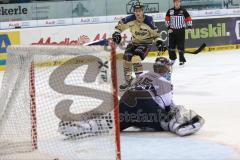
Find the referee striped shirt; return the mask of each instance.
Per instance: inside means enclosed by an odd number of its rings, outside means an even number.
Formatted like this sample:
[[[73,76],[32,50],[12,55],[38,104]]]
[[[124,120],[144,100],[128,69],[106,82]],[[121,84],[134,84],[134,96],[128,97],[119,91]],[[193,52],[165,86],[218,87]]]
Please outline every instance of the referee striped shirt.
[[[165,22],[168,29],[177,29],[192,28],[192,19],[188,12],[187,11],[187,10],[181,7],[178,9],[172,8],[167,11],[165,19]]]

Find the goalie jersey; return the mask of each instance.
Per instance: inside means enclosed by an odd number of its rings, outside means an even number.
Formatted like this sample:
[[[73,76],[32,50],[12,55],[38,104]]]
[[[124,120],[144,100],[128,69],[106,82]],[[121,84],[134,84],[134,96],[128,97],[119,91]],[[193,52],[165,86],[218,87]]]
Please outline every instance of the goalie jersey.
[[[157,73],[153,72],[148,72],[140,75],[140,77],[132,84],[131,88],[133,88],[137,90],[148,90],[152,97],[159,106],[160,107],[164,109],[166,108],[164,107],[170,106],[172,103],[173,94],[172,90],[172,86],[171,82],[164,77]]]
[[[159,38],[160,40],[160,33],[159,33],[157,28],[154,24],[153,18],[150,16],[144,15],[144,19],[141,22],[136,19],[135,15],[130,15],[120,20],[115,28],[116,31],[121,33],[122,32],[127,29],[130,29],[131,35],[132,33],[132,37],[131,39],[133,43],[140,44],[151,44]]]

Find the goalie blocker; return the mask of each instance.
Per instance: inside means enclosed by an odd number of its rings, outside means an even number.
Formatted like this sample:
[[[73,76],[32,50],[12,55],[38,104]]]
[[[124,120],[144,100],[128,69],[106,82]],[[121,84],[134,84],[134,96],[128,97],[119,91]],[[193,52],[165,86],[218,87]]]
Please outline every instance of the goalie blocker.
[[[174,104],[172,98],[172,84],[165,76],[170,70],[171,64],[169,60],[163,57],[158,57],[154,65],[154,72],[150,72],[142,74],[136,81],[123,95],[120,100],[119,106],[120,120],[120,130],[122,131],[130,127],[137,127],[143,130],[150,129],[156,131],[168,131],[176,134],[180,136],[184,136],[192,134],[198,131],[202,127],[204,123],[204,119],[199,115],[193,111],[187,109],[183,106]],[[79,134],[89,136],[101,134],[105,133],[100,131],[106,130],[104,128],[112,127],[111,123],[108,119],[108,114],[102,116],[105,118],[93,119],[86,121],[64,122],[60,122],[59,128],[59,132],[70,138],[78,137]]]

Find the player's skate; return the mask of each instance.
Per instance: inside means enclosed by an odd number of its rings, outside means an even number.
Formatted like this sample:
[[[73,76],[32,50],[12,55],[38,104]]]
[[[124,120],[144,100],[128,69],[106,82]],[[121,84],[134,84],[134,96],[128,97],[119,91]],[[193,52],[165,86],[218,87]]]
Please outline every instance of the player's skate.
[[[182,66],[186,63],[184,62],[180,62],[179,65]]]
[[[125,81],[125,83],[121,84],[119,87],[120,91],[124,91],[128,89],[130,87],[133,80],[133,79],[132,77],[129,81]]]
[[[171,65],[174,65],[175,61],[176,60],[170,60]]]

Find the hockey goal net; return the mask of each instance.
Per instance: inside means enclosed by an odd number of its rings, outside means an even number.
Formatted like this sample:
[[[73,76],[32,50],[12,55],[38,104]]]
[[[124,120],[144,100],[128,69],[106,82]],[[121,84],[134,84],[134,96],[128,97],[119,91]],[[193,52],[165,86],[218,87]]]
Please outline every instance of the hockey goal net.
[[[53,160],[104,159],[120,159],[120,152],[117,91],[115,51],[112,46],[111,51],[106,51],[102,46],[83,46],[79,47],[67,46],[12,46],[8,48],[8,56],[6,70],[3,77],[0,99],[0,160],[11,159],[38,159],[45,160],[49,159]],[[90,125],[91,119],[98,122],[97,128]],[[84,130],[84,125],[87,125],[88,130]],[[81,125],[81,122],[86,122],[86,124]]]

